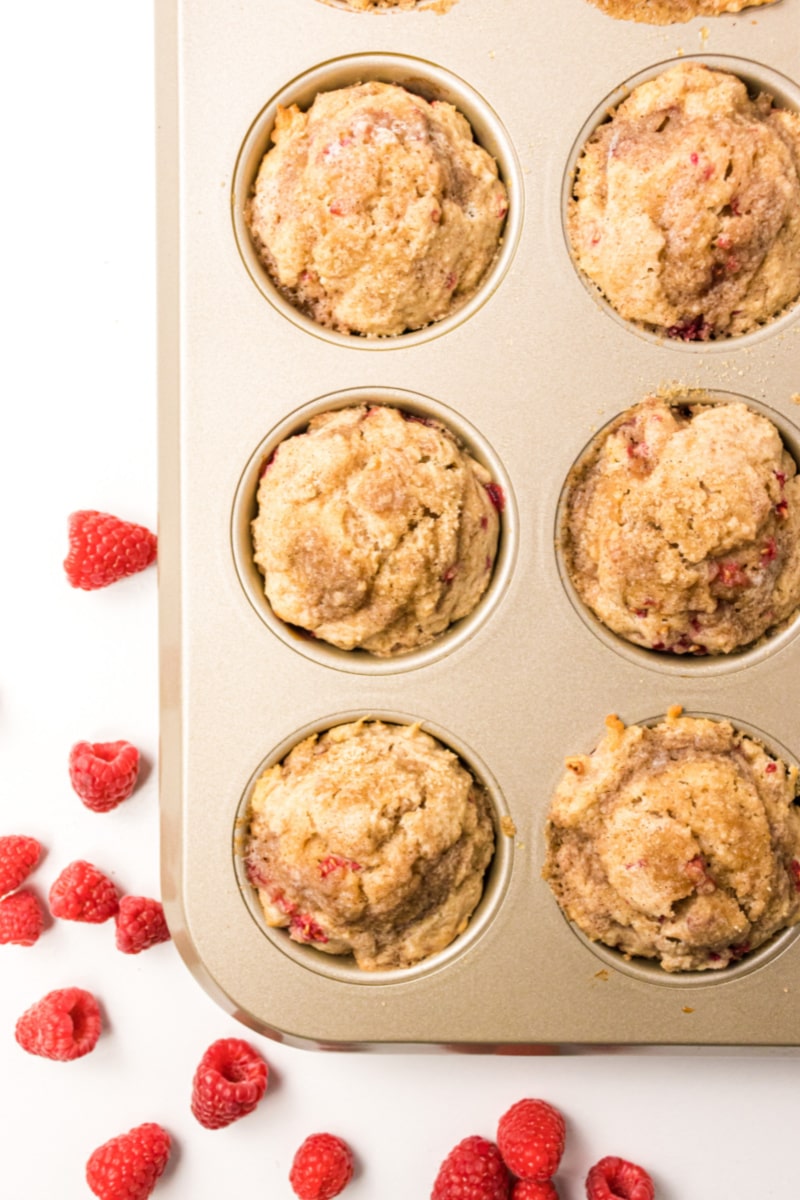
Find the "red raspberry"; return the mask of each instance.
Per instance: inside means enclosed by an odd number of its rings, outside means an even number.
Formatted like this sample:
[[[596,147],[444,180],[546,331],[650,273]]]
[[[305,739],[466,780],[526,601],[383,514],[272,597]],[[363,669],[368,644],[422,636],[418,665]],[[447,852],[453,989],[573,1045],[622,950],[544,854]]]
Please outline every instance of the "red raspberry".
[[[555,1174],[564,1150],[565,1134],[565,1122],[560,1112],[546,1101],[526,1098],[517,1102],[500,1118],[497,1134],[497,1143],[506,1166],[516,1175],[523,1179],[545,1182]]]
[[[135,954],[148,949],[157,944],[170,939],[170,933],[166,923],[162,904],[158,900],[137,896],[126,896],[121,899],[116,917],[116,947],[126,954]]]
[[[79,860],[67,865],[50,888],[49,899],[50,911],[54,917],[70,920],[91,923],[103,923],[116,914],[119,908],[119,900],[117,888],[107,876],[89,862]]]
[[[509,1173],[496,1145],[483,1137],[475,1135],[464,1139],[453,1148],[441,1164],[431,1195],[431,1200],[507,1200],[511,1181]]]
[[[86,1165],[86,1178],[91,1191],[101,1200],[146,1200],[151,1194],[168,1161],[171,1147],[171,1138],[168,1132],[156,1123],[145,1123],[103,1144],[92,1153]]]
[[[125,740],[108,743],[92,743],[81,741],[72,746],[69,758],[69,773],[72,787],[87,807],[96,812],[107,812],[132,795],[137,780],[139,767],[139,750]]]
[[[30,1053],[58,1061],[69,1061],[82,1057],[94,1049],[101,1030],[101,1017],[98,1003],[91,993],[75,986],[50,992],[26,1011],[16,1023],[15,1036],[20,1046]]]
[[[143,526],[124,521],[112,515],[92,510],[82,510],[69,515],[69,550],[64,565],[68,580],[73,587],[89,590],[99,589],[144,569],[155,560],[157,552],[157,540],[155,535]]]
[[[290,1184],[298,1200],[330,1200],[341,1193],[353,1175],[353,1156],[349,1146],[340,1138],[327,1133],[312,1134],[306,1138],[295,1154],[289,1177]]]
[[[28,889],[23,889],[0,899],[0,944],[14,944],[24,946],[31,946],[38,940],[43,928],[43,913],[37,897]]]
[[[544,1182],[530,1180],[520,1180],[515,1183],[511,1193],[511,1200],[559,1200],[558,1193],[551,1179]]]
[[[649,1174],[642,1167],[615,1156],[606,1156],[590,1169],[586,1181],[586,1189],[588,1200],[653,1200],[655,1193],[654,1184]]]
[[[41,852],[41,845],[35,838],[19,835],[0,836],[0,897],[16,890],[38,863]]]
[[[191,1103],[191,1109],[200,1124],[209,1129],[222,1128],[253,1111],[263,1096],[267,1086],[268,1066],[261,1056],[245,1041],[234,1038],[216,1040],[205,1052],[194,1076]]]

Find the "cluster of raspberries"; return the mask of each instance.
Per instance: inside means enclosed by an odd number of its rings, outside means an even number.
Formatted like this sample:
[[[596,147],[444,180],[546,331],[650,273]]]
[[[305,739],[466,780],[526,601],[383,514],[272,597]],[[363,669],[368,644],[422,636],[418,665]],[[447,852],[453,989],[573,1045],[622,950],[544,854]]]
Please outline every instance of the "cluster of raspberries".
[[[90,862],[77,859],[62,870],[48,892],[49,911],[54,918],[96,924],[115,919],[117,949],[134,955],[171,938],[160,901],[121,894],[110,877]],[[70,585],[94,591],[142,570],[156,559],[157,538],[145,528],[93,510],[74,513],[69,520],[69,553],[64,565]],[[239,1038],[223,1038],[207,1047],[193,1077],[190,1108],[198,1122],[210,1131],[223,1128],[253,1112],[267,1089],[268,1065],[256,1050]],[[78,986],[53,990],[32,1005],[16,1022],[15,1039],[26,1052],[60,1062],[72,1061],[92,1052],[100,1036],[103,1021],[100,1004],[92,993]],[[146,1122],[104,1143],[91,1154],[86,1165],[86,1181],[98,1200],[147,1200],[167,1166],[172,1148],[172,1135],[158,1123]],[[19,835],[0,836],[0,944],[34,945],[44,928],[44,909],[34,891],[22,886],[40,862],[43,847],[36,838]],[[132,795],[139,775],[139,751],[130,742],[92,743],[84,741],[73,745],[68,761],[71,785],[86,807],[97,813],[109,812]],[[289,1181],[298,1200],[333,1200],[353,1175],[353,1155],[347,1143],[329,1133],[309,1135],[295,1153]]]
[[[517,1102],[500,1118],[495,1142],[476,1135],[465,1138],[452,1149],[441,1165],[429,1200],[558,1200],[559,1195],[553,1177],[557,1171],[564,1151],[566,1130],[565,1121],[560,1111],[544,1100],[526,1098]],[[615,1156],[606,1156],[589,1170],[586,1180],[586,1200],[654,1200],[654,1184],[649,1174],[642,1167]]]

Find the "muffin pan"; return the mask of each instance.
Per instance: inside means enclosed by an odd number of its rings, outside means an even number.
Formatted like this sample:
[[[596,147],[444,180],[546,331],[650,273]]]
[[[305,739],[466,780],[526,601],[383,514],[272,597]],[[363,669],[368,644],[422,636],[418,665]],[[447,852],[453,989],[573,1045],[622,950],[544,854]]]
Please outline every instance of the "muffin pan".
[[[800,753],[800,643],[792,627],[758,648],[725,661],[679,660],[620,644],[585,613],[565,582],[557,546],[561,500],[568,471],[601,427],[653,391],[686,388],[739,397],[772,416],[793,453],[800,444],[799,310],[738,341],[679,343],[653,338],[618,319],[575,271],[563,229],[570,174],[585,135],[630,85],[687,55],[734,73],[800,108],[798,0],[669,27],[612,20],[584,0],[535,7],[521,0],[460,0],[446,11],[350,12],[312,0],[245,0],[233,14],[218,0],[173,0],[158,7],[161,781],[163,898],[176,945],[203,987],[241,1021],[280,1041],[326,1048],[417,1046],[537,1053],[607,1047],[799,1047],[800,1023],[793,1000],[800,983],[800,926],[730,969],[675,977],[586,942],[563,917],[541,875],[544,820],[566,756],[590,752],[613,711],[627,724],[659,719],[671,705],[727,719],[793,762]],[[384,339],[351,338],[317,327],[277,295],[250,248],[241,213],[279,103],[309,103],[316,92],[375,77],[457,104],[499,164],[510,199],[504,244],[479,294],[451,317],[415,333]],[[247,549],[258,471],[274,445],[318,411],[368,400],[443,419],[501,483],[506,500],[494,579],[476,612],[428,647],[393,660],[324,648],[281,625],[270,613]],[[445,951],[406,971],[365,972],[265,927],[241,863],[242,818],[253,779],[308,733],[362,716],[423,724],[487,783],[497,823],[498,848],[482,902],[466,932]]]

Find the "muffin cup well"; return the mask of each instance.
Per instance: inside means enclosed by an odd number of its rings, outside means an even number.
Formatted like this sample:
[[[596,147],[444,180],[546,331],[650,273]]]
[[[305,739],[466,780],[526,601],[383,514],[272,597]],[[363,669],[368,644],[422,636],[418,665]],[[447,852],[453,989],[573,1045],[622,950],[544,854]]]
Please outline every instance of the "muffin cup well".
[[[290,414],[268,434],[252,454],[240,478],[234,499],[231,520],[231,542],[236,571],[247,598],[264,623],[286,644],[313,661],[339,670],[378,675],[411,670],[447,655],[469,640],[492,614],[508,586],[517,552],[518,532],[517,510],[511,483],[499,459],[482,437],[462,418],[442,404],[412,392],[387,388],[357,388],[322,396]],[[251,523],[256,514],[258,482],[264,464],[283,440],[302,431],[312,417],[320,413],[367,403],[390,406],[421,417],[430,417],[448,428],[475,459],[485,466],[502,490],[505,505],[500,513],[500,538],[490,583],[473,611],[449,627],[426,646],[384,659],[361,649],[345,650],[329,644],[278,619],[265,596],[263,578],[254,561]]]
[[[751,332],[714,339],[693,341],[670,337],[641,323],[622,317],[577,263],[568,232],[568,213],[579,161],[586,143],[597,128],[610,120],[613,112],[637,86],[655,78],[674,66],[693,62],[736,76],[745,83],[751,95],[765,93],[771,96],[778,107],[800,112],[800,84],[763,64],[743,58],[724,55],[687,55],[658,62],[628,78],[598,104],[577,134],[566,163],[562,179],[561,200],[561,216],[562,230],[568,256],[580,281],[598,305],[619,325],[656,345],[670,347],[682,352],[696,355],[752,345],[779,334],[796,321],[800,312],[800,296],[787,308]]]
[[[511,820],[505,800],[496,781],[484,763],[447,730],[405,713],[372,710],[339,713],[311,723],[284,738],[257,766],[247,782],[237,807],[232,834],[232,864],[240,894],[249,913],[266,938],[300,967],[335,981],[370,985],[404,983],[444,968],[467,952],[479,938],[485,936],[497,916],[510,880],[513,862],[513,837],[505,832]],[[334,727],[362,719],[401,725],[420,725],[423,730],[455,754],[470,773],[485,789],[489,799],[495,832],[495,850],[485,874],[483,894],[469,921],[467,928],[444,949],[410,967],[370,971],[361,970],[350,956],[331,955],[291,940],[286,929],[270,927],[266,922],[254,887],[247,877],[244,853],[248,824],[248,810],[253,787],[262,773],[285,758],[296,745],[312,734],[321,734]]]
[[[556,515],[554,539],[558,572],[565,592],[576,613],[591,632],[607,647],[633,664],[666,674],[700,678],[721,675],[755,665],[774,655],[793,641],[800,632],[800,608],[771,633],[764,635],[752,645],[726,654],[709,655],[679,654],[658,651],[639,646],[608,629],[583,601],[570,577],[563,550],[570,479],[584,460],[590,455],[622,413],[618,413],[601,428],[584,447],[571,467],[561,492]],[[800,468],[800,430],[775,410],[747,396],[716,390],[712,393],[693,389],[681,389],[674,394],[675,403],[707,404],[744,403],[755,412],[769,420],[777,429],[785,446]],[[674,398],[666,394],[667,401]]]
[[[404,348],[434,339],[461,324],[476,312],[494,292],[510,265],[522,227],[523,190],[521,170],[513,146],[495,111],[465,81],[440,66],[422,59],[388,53],[369,53],[330,59],[288,82],[257,115],[245,137],[234,168],[231,200],[234,237],[242,260],[258,290],[281,313],[301,329],[334,344],[365,349]],[[477,142],[496,160],[501,178],[509,192],[509,207],[498,252],[476,293],[452,314],[421,329],[394,336],[372,337],[344,334],[325,328],[295,308],[278,290],[256,252],[245,219],[245,207],[250,196],[261,161],[268,150],[278,108],[295,104],[306,110],[318,94],[370,80],[396,84],[426,99],[451,103],[467,118]]]
[[[777,960],[800,936],[800,924],[782,930],[756,949],[747,953],[735,964],[716,969],[670,972],[664,970],[656,960],[627,956],[621,951],[589,938],[559,907],[560,915],[572,934],[605,965],[640,982],[679,989],[694,989],[721,985],[741,978],[765,967]],[[770,755],[792,766],[800,766],[800,758],[765,732],[745,721],[713,712],[682,711],[681,716],[729,722],[735,731],[745,735],[762,746]],[[657,716],[635,720],[628,723],[648,727],[656,726],[665,720],[666,713]]]

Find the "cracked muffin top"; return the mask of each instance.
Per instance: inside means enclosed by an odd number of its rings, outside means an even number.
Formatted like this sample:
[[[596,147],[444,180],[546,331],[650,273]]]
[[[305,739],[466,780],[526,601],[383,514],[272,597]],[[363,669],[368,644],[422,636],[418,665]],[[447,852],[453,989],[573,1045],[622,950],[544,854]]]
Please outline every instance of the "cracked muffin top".
[[[482,895],[485,873],[494,851],[494,826],[486,791],[452,752],[416,725],[398,725],[362,719],[305,739],[280,763],[267,769],[255,784],[250,801],[246,867],[269,926],[287,928],[291,938],[333,955],[353,955],[357,966],[366,970],[408,967],[449,945],[465,928]]]
[[[547,853],[543,874],[565,914],[591,939],[631,955],[657,960],[667,972],[724,968],[800,919],[800,810],[797,804],[798,770],[769,754],[760,744],[723,721],[681,716],[677,707],[656,727],[625,726],[615,716],[607,719],[607,732],[592,754],[568,758],[566,772],[553,798],[546,828]]]
[[[568,217],[568,231],[577,264],[622,317],[658,333],[687,342],[745,334],[780,314],[800,296],[800,115],[774,107],[767,95],[752,98],[740,78],[687,61],[636,87],[588,141],[578,162]]]
[[[617,417],[574,467],[567,485],[563,539],[565,566],[581,599],[610,630],[629,641],[654,650],[682,654],[725,654],[752,644],[790,618],[800,606],[800,478],[774,424],[742,403],[683,403],[654,396]]]
[[[397,85],[372,81],[320,94],[305,113],[296,106],[279,110],[272,138],[274,145],[263,159],[245,215],[254,245],[275,285],[292,304],[321,325],[346,334],[392,336],[423,327],[455,311],[476,293],[498,251],[509,201],[494,159],[475,142],[469,122],[451,103],[427,100]]]
[[[611,17],[653,24],[684,23],[696,17],[715,16],[725,13],[738,13],[743,9],[772,3],[776,0],[588,0]]]
[[[264,578],[265,594],[276,616],[341,649],[361,648],[383,658],[425,645],[474,608],[490,582],[497,549],[503,493],[487,472],[440,423],[387,406],[361,405],[316,415],[304,432],[284,441],[263,469],[258,491],[258,513],[252,524],[254,559]]]

